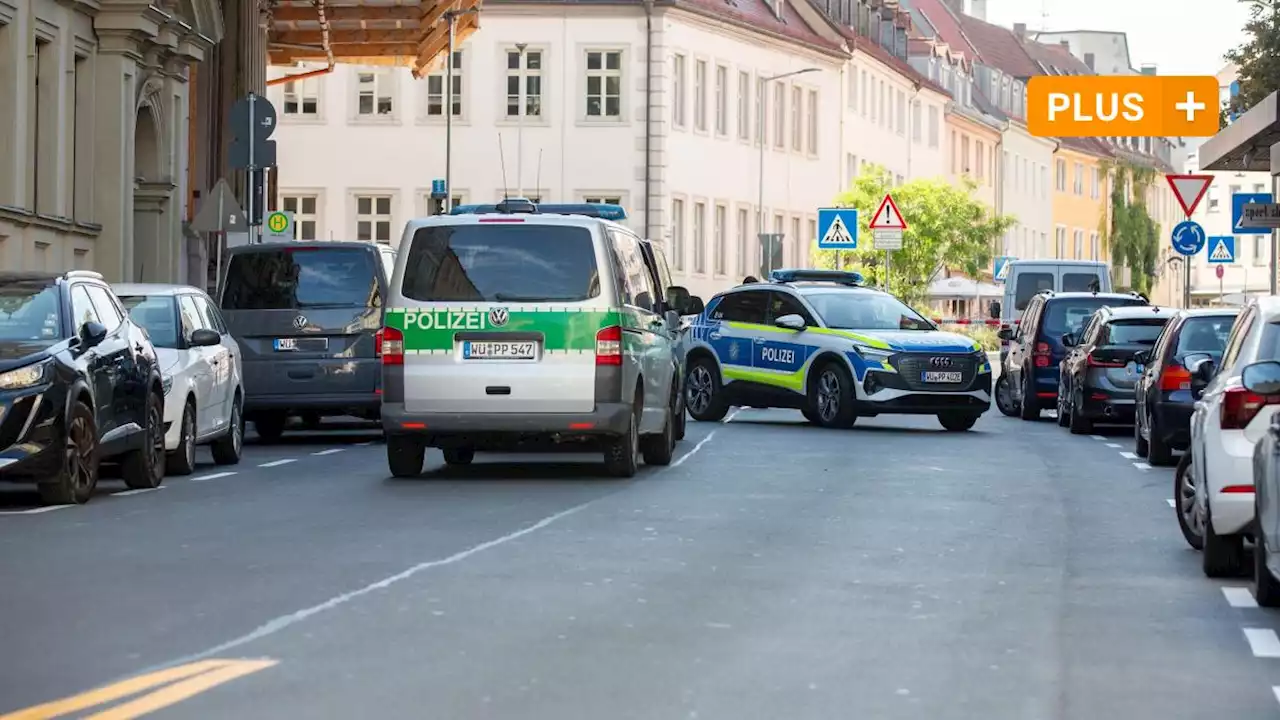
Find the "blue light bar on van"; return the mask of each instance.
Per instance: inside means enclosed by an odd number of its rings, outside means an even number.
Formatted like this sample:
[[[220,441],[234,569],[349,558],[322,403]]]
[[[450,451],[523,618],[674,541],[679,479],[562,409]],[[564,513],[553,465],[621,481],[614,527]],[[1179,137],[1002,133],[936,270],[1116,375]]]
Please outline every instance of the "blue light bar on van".
[[[540,214],[580,215],[614,221],[622,221],[627,219],[627,214],[621,206],[612,204],[580,203],[578,204],[537,204],[533,212]],[[508,203],[459,205],[451,210],[450,215],[465,215],[500,214],[504,212],[511,212],[509,201]],[[500,204],[505,207],[499,209]]]
[[[864,284],[864,276],[860,273],[848,271],[810,269],[780,269],[772,271],[770,276],[773,281],[781,283],[800,282],[831,282],[844,285],[859,286]]]

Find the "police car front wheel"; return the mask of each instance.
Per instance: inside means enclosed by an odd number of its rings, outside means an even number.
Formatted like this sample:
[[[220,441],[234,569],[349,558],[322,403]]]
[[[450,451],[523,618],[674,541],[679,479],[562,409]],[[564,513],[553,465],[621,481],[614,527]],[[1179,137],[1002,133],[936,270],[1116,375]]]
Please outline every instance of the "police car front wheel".
[[[723,419],[728,410],[728,404],[724,397],[717,367],[710,358],[704,357],[693,362],[689,367],[686,380],[686,406],[691,416],[697,421],[717,422]]]
[[[969,430],[977,423],[978,416],[964,413],[944,413],[937,416],[940,423],[947,431],[956,432],[961,432]]]
[[[819,426],[833,428],[847,428],[853,425],[857,418],[854,405],[854,394],[852,377],[844,367],[834,362],[829,362],[820,367],[810,383],[805,417]]]

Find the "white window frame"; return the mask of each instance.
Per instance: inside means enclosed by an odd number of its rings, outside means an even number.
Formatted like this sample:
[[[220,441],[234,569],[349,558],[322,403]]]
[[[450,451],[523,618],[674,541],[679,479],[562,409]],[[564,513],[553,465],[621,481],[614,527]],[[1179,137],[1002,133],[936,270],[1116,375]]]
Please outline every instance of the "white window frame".
[[[708,94],[708,70],[709,64],[707,60],[702,58],[695,58],[693,75],[694,125],[694,131],[701,133],[706,133],[709,127]]]
[[[801,267],[807,268],[811,264],[810,257],[812,250],[816,247],[817,235],[817,218],[812,216],[807,218],[807,228],[806,237],[799,241],[800,247],[799,257],[798,259]]]
[[[1080,228],[1075,228],[1073,232],[1073,241],[1074,259],[1084,259],[1084,243],[1085,231]]]
[[[601,191],[583,191],[579,193],[583,203],[593,204],[591,203],[615,204],[625,207],[627,196],[625,192],[617,191],[603,190]]]
[[[754,134],[754,145],[760,145],[768,142],[768,86],[763,76],[756,74],[754,81],[755,89],[753,111],[754,122],[756,126]]]
[[[547,108],[547,76],[549,47],[541,45],[528,45],[522,54],[513,44],[500,47],[499,67],[503,69],[503,83],[500,94],[500,112],[497,119],[498,123],[506,125],[545,125],[549,123]],[[521,54],[520,68],[509,68],[509,53]],[[507,84],[512,77],[518,78],[518,92],[515,96],[509,93]],[[530,78],[537,78],[539,91],[537,95],[529,94],[528,87]],[[510,102],[514,99],[517,104],[517,109],[524,113],[523,117],[508,114]],[[529,59],[530,55],[537,55],[539,68],[529,68]],[[529,108],[531,99],[537,110],[538,114],[529,114]],[[467,111],[466,97],[464,92],[463,113]],[[462,57],[463,64],[467,64],[467,57],[465,53]]]
[[[295,239],[304,240],[301,230],[305,222],[313,223],[314,237],[309,239],[321,240],[325,239],[322,219],[324,215],[324,190],[319,188],[291,188],[278,190],[277,207],[288,212],[286,205],[289,200],[295,201],[296,207],[294,212]],[[313,199],[315,203],[314,211],[310,213],[304,213],[301,207],[304,199]]]
[[[851,111],[856,113],[858,108],[857,98],[858,90],[858,70],[856,66],[851,64],[848,71],[847,90],[847,108]]]
[[[672,59],[672,125],[676,128],[683,129],[687,127],[687,59],[685,55],[680,53],[674,53]]]
[[[784,253],[784,257],[790,257],[793,268],[800,265],[799,258],[801,242],[801,234],[803,231],[803,218],[799,216],[792,216],[790,227],[792,236],[790,245],[789,252]]]
[[[785,83],[774,81],[774,136],[774,148],[780,150],[786,150],[786,114],[788,87]]]
[[[1091,260],[1100,260],[1101,256],[1100,237],[1099,233],[1095,231],[1090,233]]]
[[[751,142],[751,126],[753,121],[750,113],[752,109],[751,100],[752,77],[750,72],[740,71],[738,75],[737,130],[739,140],[745,142]]]
[[[804,150],[804,134],[805,125],[803,117],[805,102],[805,89],[797,85],[792,85],[790,89],[791,99],[791,117],[790,122],[791,128],[791,151],[798,153]]]
[[[349,192],[350,224],[350,239],[360,240],[359,226],[361,222],[371,222],[368,242],[391,245],[399,236],[395,220],[398,210],[398,192],[392,189],[378,188],[357,188]],[[387,222],[387,241],[377,240],[378,223]],[[360,200],[370,198],[370,214],[360,214],[359,209]],[[383,198],[389,199],[388,213],[380,213],[376,201]]]
[[[403,97],[398,68],[382,67],[361,67],[354,68],[351,101],[351,118],[354,123],[398,123]],[[372,113],[362,113],[360,109],[360,101],[363,91],[362,75],[373,75],[372,100]],[[382,97],[390,100],[391,112],[379,114],[378,109],[379,101]]]
[[[727,261],[728,249],[727,240],[729,215],[728,204],[718,201],[713,205],[712,218],[714,247],[712,261],[714,276],[725,276],[727,272]]]
[[[684,273],[685,269],[686,241],[686,216],[688,205],[688,199],[681,195],[673,195],[671,199],[671,219],[670,226],[671,240],[670,244],[672,271],[678,273]]]
[[[431,124],[444,124],[446,108],[451,99],[446,87],[448,75],[442,59],[439,68],[422,79],[418,115],[419,122]],[[466,77],[466,72],[469,62],[469,56],[464,48],[456,48],[455,53],[454,84],[461,90],[452,99],[459,109],[458,113],[453,115],[453,124],[466,123],[469,106]],[[439,98],[441,112],[434,115],[430,113],[433,97]],[[432,80],[438,80],[440,88],[439,94],[431,92]]]
[[[325,114],[324,99],[325,86],[320,75],[281,83],[279,100],[280,106],[279,118],[281,123],[316,123],[323,122]],[[299,75],[319,68],[305,64],[299,64],[293,67],[283,68],[285,72],[279,77],[286,77],[290,75]],[[298,111],[291,113],[287,111],[291,85],[295,88],[293,93],[297,98]],[[302,111],[306,99],[314,99],[316,110],[310,113]]]
[[[417,217],[429,217],[433,215],[432,206],[434,199],[430,188],[418,188],[416,194],[417,201],[415,209],[415,213]],[[452,193],[453,206],[465,205],[469,203],[470,194],[467,190],[455,188]],[[443,199],[439,202],[443,203]]]
[[[907,106],[906,95],[902,89],[897,89],[897,99],[895,117],[895,127],[896,133],[900,136],[906,136],[906,110]]]
[[[923,138],[923,104],[918,99],[911,102],[911,114],[912,142],[917,144],[921,142]]]
[[[1065,258],[1066,245],[1067,239],[1067,230],[1066,226],[1060,225],[1055,226],[1054,249],[1054,258],[1059,259]]]
[[[707,202],[703,199],[695,199],[692,206],[691,228],[693,251],[693,274],[698,275],[705,275],[707,271]]]
[[[749,242],[754,230],[751,224],[752,217],[751,212],[751,206],[746,204],[739,204],[736,209],[736,234],[737,274],[743,276],[747,275],[747,262]]]
[[[807,94],[807,128],[806,151],[809,156],[815,157],[819,154],[820,106],[819,93],[817,89],[808,89]]]
[[[868,104],[867,100],[868,90],[868,75],[866,69],[860,70],[860,95],[859,100],[860,110],[860,114],[863,118],[867,118],[868,114]],[[871,106],[874,107],[874,98]]]
[[[625,47],[601,45],[582,45],[579,53],[581,88],[579,92],[579,124],[590,125],[616,125],[626,122],[629,105],[626,79],[629,54]],[[591,78],[600,78],[600,114],[596,115],[589,114],[591,96],[588,92],[588,86]],[[612,96],[607,92],[610,78],[617,78],[618,90],[617,94],[618,106],[616,114],[608,114],[608,99]],[[597,69],[589,69],[590,57],[595,54],[600,54],[601,67]],[[612,55],[618,56],[617,69],[608,68],[609,60]]]
[[[728,134],[729,94],[729,68],[722,64],[717,64],[715,68],[714,94],[715,102],[715,131],[717,136],[726,138]]]

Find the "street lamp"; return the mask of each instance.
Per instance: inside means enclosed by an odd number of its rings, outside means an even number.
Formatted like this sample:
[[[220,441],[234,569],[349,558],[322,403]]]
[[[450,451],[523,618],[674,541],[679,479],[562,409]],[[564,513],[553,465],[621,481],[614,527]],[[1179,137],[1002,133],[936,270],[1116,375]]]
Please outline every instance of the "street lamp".
[[[479,6],[473,6],[463,10],[452,9],[445,12],[444,17],[447,23],[448,33],[448,44],[445,62],[446,66],[445,92],[446,150],[445,184],[446,196],[444,202],[445,214],[449,213],[452,209],[453,188],[451,180],[451,153],[452,149],[453,63],[455,40],[455,22],[458,17],[469,14],[475,14],[479,12]]]
[[[765,220],[763,208],[765,183],[764,174],[765,148],[768,139],[765,126],[766,120],[767,88],[772,81],[815,72],[820,72],[820,68],[810,67],[802,69],[766,77],[759,79],[757,90],[759,94],[758,102],[759,110],[757,121],[757,133],[760,145],[759,154],[758,200],[757,211],[757,235],[758,241],[763,242]],[[771,246],[766,267],[769,273],[773,270],[772,263],[773,254]]]

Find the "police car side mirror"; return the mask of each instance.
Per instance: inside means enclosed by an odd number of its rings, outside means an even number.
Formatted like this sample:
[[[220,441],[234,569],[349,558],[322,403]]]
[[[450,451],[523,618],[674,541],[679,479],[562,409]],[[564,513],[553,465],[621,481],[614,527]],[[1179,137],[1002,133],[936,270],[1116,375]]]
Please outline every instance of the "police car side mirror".
[[[694,315],[701,314],[705,309],[704,301],[698,296],[690,296],[687,309],[681,314],[690,315]]]
[[[775,325],[779,327],[796,331],[801,331],[805,329],[806,325],[805,321],[799,314],[789,314],[776,318]]]

